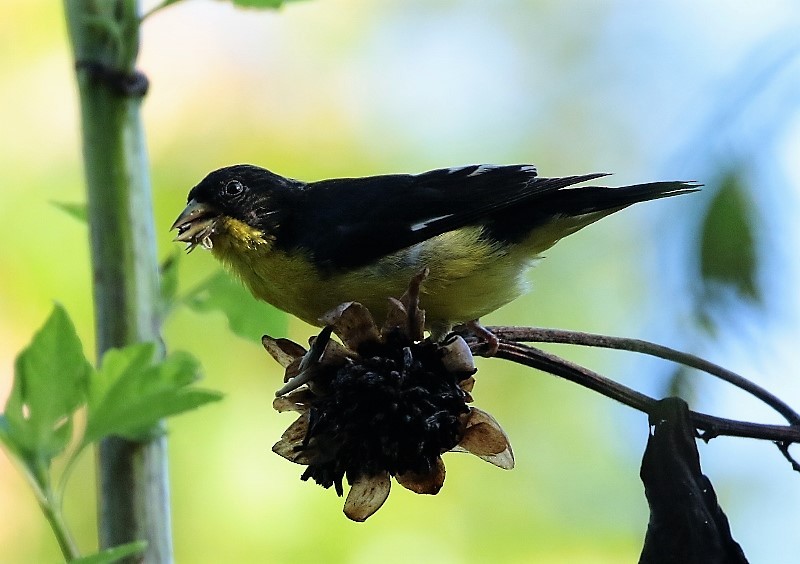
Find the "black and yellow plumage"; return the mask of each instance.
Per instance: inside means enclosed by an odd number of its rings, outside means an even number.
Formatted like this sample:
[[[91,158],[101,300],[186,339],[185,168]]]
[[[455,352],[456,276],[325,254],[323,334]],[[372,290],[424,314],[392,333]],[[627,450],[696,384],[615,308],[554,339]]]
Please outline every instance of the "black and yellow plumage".
[[[190,250],[202,244],[242,279],[255,296],[314,325],[331,308],[348,301],[359,301],[380,317],[390,296],[401,296],[412,277],[424,267],[431,269],[420,299],[431,331],[439,336],[456,324],[476,320],[528,291],[526,273],[541,253],[569,234],[632,204],[696,191],[695,184],[682,182],[656,182],[615,188],[575,185],[607,176],[603,173],[557,178],[541,178],[531,165],[475,165],[431,171],[416,175],[402,174],[305,182],[289,179],[252,165],[237,165],[213,171],[189,192],[187,207],[172,226],[180,231],[176,240],[187,242]]]

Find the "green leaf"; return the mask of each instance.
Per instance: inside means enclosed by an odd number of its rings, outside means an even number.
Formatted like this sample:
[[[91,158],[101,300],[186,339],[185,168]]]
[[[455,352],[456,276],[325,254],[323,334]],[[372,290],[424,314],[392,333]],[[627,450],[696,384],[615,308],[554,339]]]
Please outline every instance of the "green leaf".
[[[84,444],[97,440],[107,435],[115,435],[135,440],[146,438],[160,433],[157,424],[161,419],[193,409],[207,403],[220,400],[222,396],[219,392],[190,387],[199,377],[199,367],[197,362],[189,353],[175,352],[159,363],[155,361],[156,346],[150,342],[128,346],[122,349],[111,349],[105,354],[99,371],[89,388],[89,409]]]
[[[161,7],[166,7],[176,3],[181,0],[164,0],[160,6]]]
[[[106,549],[92,555],[75,559],[70,561],[71,564],[110,564],[118,561],[126,557],[143,553],[146,549],[148,545],[147,541],[136,541]]]
[[[287,323],[286,314],[263,302],[255,299],[239,281],[233,279],[222,270],[207,279],[184,297],[184,301],[189,307],[198,312],[221,311],[227,317],[230,328],[236,335],[259,343],[263,334],[280,334],[286,331]]]
[[[83,353],[81,342],[67,313],[60,305],[56,305],[46,323],[36,334],[27,348],[22,351],[16,359],[14,381],[0,428],[0,438],[7,443],[13,443],[14,449],[24,462],[39,475],[49,464],[51,459],[65,449],[72,435],[72,418],[74,411],[84,403],[84,390],[93,370]]]
[[[120,349],[109,349],[104,353],[100,369],[91,380],[87,389],[88,405],[90,412],[96,410],[113,386],[118,382],[131,378],[130,374],[141,372],[148,369],[155,363],[156,345],[152,343],[136,343]]]
[[[16,444],[12,437],[10,427],[7,419],[4,415],[0,414],[0,443],[3,443],[17,458],[21,458],[21,454],[19,452]]]
[[[178,265],[182,252],[176,251],[165,259],[160,266],[160,288],[161,312],[163,317],[170,313],[175,306],[178,286]]]
[[[9,439],[10,430],[7,419],[4,415],[0,414],[0,441],[6,443]]]
[[[701,241],[701,275],[707,292],[712,296],[716,295],[720,289],[731,288],[737,291],[740,295],[758,300],[760,299],[756,282],[756,275],[758,263],[753,228],[753,216],[749,210],[750,204],[739,173],[731,172],[724,176],[704,218]]]
[[[262,8],[271,8],[273,9],[281,7],[285,3],[298,0],[232,0],[234,5],[243,7]]]
[[[51,204],[62,211],[66,213],[75,219],[84,223],[87,223],[87,205],[84,203],[75,203],[52,201]]]

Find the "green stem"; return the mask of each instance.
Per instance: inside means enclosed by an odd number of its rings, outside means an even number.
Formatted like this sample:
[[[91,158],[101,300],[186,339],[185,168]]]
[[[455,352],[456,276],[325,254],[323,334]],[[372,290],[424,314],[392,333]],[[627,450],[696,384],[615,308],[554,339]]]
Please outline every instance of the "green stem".
[[[66,491],[66,485],[78,460],[78,459],[84,450],[90,443],[86,443],[82,441],[69,455],[60,476],[56,490],[55,489],[56,498],[60,503],[64,496]]]
[[[79,558],[80,554],[72,537],[65,523],[61,512],[60,503],[53,499],[53,496],[49,495],[44,500],[40,502],[40,506],[58,542],[61,551],[66,561],[70,561]]]
[[[156,5],[144,14],[142,15],[141,20],[142,21],[151,16],[157,12],[171,5],[176,3],[181,0],[162,0],[162,2]]]
[[[80,553],[63,518],[62,510],[61,495],[53,493],[48,465],[35,462],[23,464],[20,459],[13,458],[19,463],[23,475],[29,482],[41,509],[55,536],[65,560],[69,561],[79,557]]]
[[[158,265],[155,244],[148,162],[140,115],[141,93],[125,91],[125,77],[132,76],[138,51],[139,31],[138,0],[64,0],[68,28],[76,62],[82,122],[84,164],[86,173],[98,359],[110,348],[146,341],[160,342]],[[148,543],[145,561],[170,562],[172,558],[165,438],[139,442],[110,437],[101,441],[97,453],[99,492],[99,536],[101,549],[145,539]]]

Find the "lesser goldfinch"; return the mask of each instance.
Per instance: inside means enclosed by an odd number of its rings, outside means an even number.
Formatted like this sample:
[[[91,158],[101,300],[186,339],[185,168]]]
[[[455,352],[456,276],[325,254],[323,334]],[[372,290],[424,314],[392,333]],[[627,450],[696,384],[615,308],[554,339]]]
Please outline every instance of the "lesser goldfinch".
[[[378,317],[386,311],[387,297],[401,295],[414,275],[427,266],[430,273],[419,298],[431,335],[444,336],[455,324],[470,323],[508,303],[528,290],[527,272],[545,250],[564,237],[631,204],[697,191],[695,183],[675,181],[647,183],[614,188],[574,185],[606,176],[602,173],[555,178],[541,178],[533,165],[474,165],[434,170],[418,174],[397,174],[306,182],[290,179],[253,165],[236,165],[212,171],[188,193],[188,204],[171,227],[178,230],[177,241],[187,242],[189,251],[201,244],[242,279],[254,296],[311,324],[320,325],[319,317],[343,302],[358,301]]]

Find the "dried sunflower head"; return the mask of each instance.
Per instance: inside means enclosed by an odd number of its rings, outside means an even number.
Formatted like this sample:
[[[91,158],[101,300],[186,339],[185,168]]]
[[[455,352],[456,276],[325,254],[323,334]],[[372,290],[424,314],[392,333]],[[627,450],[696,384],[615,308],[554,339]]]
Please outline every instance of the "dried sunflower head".
[[[290,461],[308,466],[300,478],[311,479],[326,488],[333,486],[343,496],[343,478],[351,485],[344,508],[347,517],[361,522],[378,510],[389,495],[391,476],[410,491],[435,495],[443,485],[446,471],[440,454],[450,451],[470,452],[506,470],[515,465],[511,448],[504,431],[491,415],[469,405],[475,369],[471,352],[462,338],[456,335],[440,344],[423,338],[424,312],[417,307],[419,288],[425,273],[420,273],[400,300],[391,299],[386,323],[378,329],[368,311],[358,303],[343,304],[325,316],[326,328],[310,342],[310,350],[285,339],[262,338],[266,350],[286,368],[286,383],[273,404],[277,411],[295,411],[301,414],[272,449]],[[342,344],[330,338],[333,332],[341,339]]]

